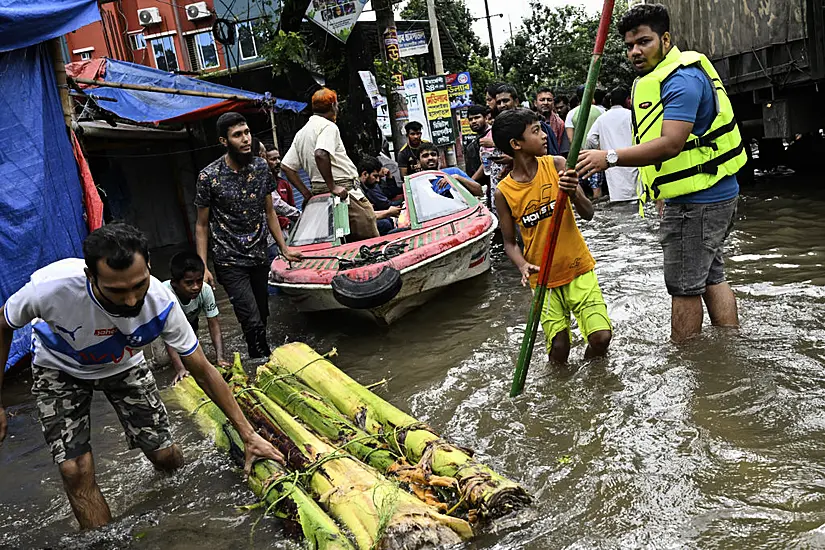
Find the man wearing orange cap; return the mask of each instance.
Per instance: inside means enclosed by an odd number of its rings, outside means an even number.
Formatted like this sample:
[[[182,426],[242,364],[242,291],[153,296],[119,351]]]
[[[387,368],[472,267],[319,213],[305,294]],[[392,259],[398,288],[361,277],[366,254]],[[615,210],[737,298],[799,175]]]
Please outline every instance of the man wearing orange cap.
[[[297,133],[289,150],[281,161],[281,167],[288,180],[299,189],[301,180],[297,171],[303,169],[309,174],[311,181],[311,194],[331,193],[349,204],[350,240],[360,240],[379,236],[376,220],[376,216],[371,204],[360,188],[359,174],[354,164],[348,157],[338,128],[335,123],[338,112],[337,92],[323,87],[312,96],[312,105],[313,115],[304,127]]]

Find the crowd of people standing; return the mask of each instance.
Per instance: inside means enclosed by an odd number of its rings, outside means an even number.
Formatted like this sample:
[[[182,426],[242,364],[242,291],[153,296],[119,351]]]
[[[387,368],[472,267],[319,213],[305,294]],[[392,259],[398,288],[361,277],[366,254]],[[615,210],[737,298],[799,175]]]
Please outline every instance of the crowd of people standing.
[[[738,327],[737,300],[725,278],[723,249],[734,222],[739,191],[736,173],[746,164],[744,145],[720,77],[704,54],[680,50],[672,43],[667,8],[657,3],[631,7],[617,25],[638,76],[632,97],[625,88],[612,89],[607,111],[598,97],[586,121],[587,148],[577,156],[575,169],[566,168],[581,105],[572,105],[545,87],[536,91],[532,108],[522,106],[520,92],[507,83],[488,87],[486,104],[469,108],[470,125],[479,137],[466,149],[468,174],[454,167],[442,167],[439,149],[422,140],[422,125],[412,122],[406,125],[407,145],[399,152],[398,173],[386,153],[360,159],[357,168],[347,154],[337,125],[338,99],[334,91],[323,88],[312,95],[312,115],[281,160],[279,152],[256,143],[242,114],[225,112],[217,121],[217,134],[226,152],[200,172],[197,182],[196,250],[173,257],[166,285],[151,276],[148,241],[138,229],[116,222],[92,232],[83,243],[84,258],[63,259],[34,272],[26,285],[0,306],[0,365],[7,364],[13,331],[31,324],[33,389],[42,427],[74,513],[82,529],[98,527],[111,521],[111,513],[96,481],[90,441],[90,413],[93,392],[102,390],[116,409],[131,447],[141,449],[157,470],[174,471],[183,465],[183,455],[173,440],[166,411],[140,348],[159,338],[167,344],[180,377],[189,372],[213,402],[221,408],[244,442],[247,472],[256,458],[284,461],[281,454],[253,430],[196,337],[199,315],[205,315],[219,364],[226,364],[213,288],[216,281],[223,286],[241,326],[250,358],[269,357],[267,281],[273,247],[288,261],[299,261],[303,255],[289,247],[282,232],[298,215],[291,186],[308,201],[313,195],[329,193],[348,204],[351,240],[366,239],[398,230],[400,178],[425,170],[442,170],[488,204],[498,214],[505,252],[521,274],[523,285],[535,286],[554,211],[562,201],[570,201],[563,215],[541,320],[551,361],[565,362],[570,354],[572,315],[586,341],[585,358],[605,355],[614,333],[594,269],[596,265],[574,217],[589,220],[596,214],[591,198],[598,199],[603,189],[599,174],[604,174],[611,201],[636,203],[636,179],[642,180],[644,195],[661,202],[660,238],[663,251],[664,282],[671,298],[671,339],[680,343],[701,333],[704,304],[713,326]],[[0,443],[6,436],[7,416],[0,403]],[[445,177],[436,176],[435,188],[445,185]],[[299,176],[306,172],[309,186]]]

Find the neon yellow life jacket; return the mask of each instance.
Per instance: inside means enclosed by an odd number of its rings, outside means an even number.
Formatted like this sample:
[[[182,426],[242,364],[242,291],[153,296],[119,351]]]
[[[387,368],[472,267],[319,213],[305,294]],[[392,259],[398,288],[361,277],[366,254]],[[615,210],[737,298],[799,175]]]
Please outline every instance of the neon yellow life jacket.
[[[707,57],[700,53],[691,51],[681,52],[675,46],[651,73],[635,79],[632,95],[632,119],[636,145],[661,137],[664,110],[661,90],[662,84],[677,68],[692,66],[700,68],[708,78],[714,89],[716,116],[708,130],[701,137],[691,134],[680,154],[662,163],[640,168],[641,179],[646,189],[646,196],[655,200],[677,197],[709,188],[726,176],[735,174],[746,164],[747,156],[730,101],[717,72]]]

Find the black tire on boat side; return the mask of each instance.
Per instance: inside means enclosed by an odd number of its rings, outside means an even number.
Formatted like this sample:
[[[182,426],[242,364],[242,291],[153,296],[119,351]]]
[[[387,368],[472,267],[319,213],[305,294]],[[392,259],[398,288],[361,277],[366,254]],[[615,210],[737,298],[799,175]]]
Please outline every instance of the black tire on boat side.
[[[353,309],[369,309],[378,307],[388,302],[398,294],[402,286],[401,274],[398,270],[385,264],[381,271],[374,277],[365,281],[354,280],[345,274],[336,275],[332,280],[331,285],[334,297],[340,304]]]

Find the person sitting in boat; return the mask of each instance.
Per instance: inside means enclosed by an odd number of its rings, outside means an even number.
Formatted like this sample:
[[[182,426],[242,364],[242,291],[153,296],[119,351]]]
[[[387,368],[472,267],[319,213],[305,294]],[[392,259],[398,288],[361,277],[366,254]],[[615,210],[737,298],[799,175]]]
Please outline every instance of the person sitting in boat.
[[[419,164],[423,170],[439,170],[453,177],[465,187],[469,192],[478,197],[483,196],[482,186],[477,182],[473,180],[462,170],[456,167],[450,167],[440,168],[440,154],[438,148],[431,143],[422,143],[419,150]],[[434,183],[434,188],[437,192],[441,193],[449,189],[449,182],[443,178]]]
[[[170,262],[170,269],[171,279],[163,283],[168,289],[172,290],[188,321],[193,330],[197,333],[200,314],[205,314],[209,332],[216,354],[216,364],[227,367],[231,365],[225,360],[219,316],[219,312],[211,285],[204,285],[205,266],[202,259],[193,251],[185,251],[174,255]],[[166,348],[176,374],[174,383],[188,375],[180,357],[168,344]]]
[[[528,109],[516,108],[501,113],[494,122],[492,132],[496,147],[513,158],[513,170],[496,186],[495,199],[506,254],[521,272],[523,285],[535,287],[548,238],[551,233],[552,215],[561,192],[561,200],[573,202],[563,213],[556,247],[549,273],[548,289],[541,313],[541,320],[550,360],[560,363],[566,363],[570,352],[571,312],[575,315],[580,330],[588,343],[585,359],[606,354],[612,335],[612,327],[594,269],[595,262],[575,221],[572,206],[582,219],[591,220],[594,215],[593,206],[578,184],[579,180],[575,170],[566,170],[564,157],[547,155],[547,138],[537,114]],[[516,223],[524,243],[523,253],[516,240]]]
[[[398,163],[392,159],[389,150],[389,144],[386,139],[383,139],[381,149],[376,157],[381,165],[381,170],[379,173],[381,179],[379,183],[386,197],[395,198],[403,195],[403,190],[399,184],[403,182]]]
[[[402,210],[398,202],[392,202],[384,193],[379,184],[381,165],[376,157],[364,156],[358,166],[359,178],[361,185],[361,189],[374,208],[378,229],[381,236],[385,235],[397,227],[397,219]]]
[[[417,121],[410,121],[404,127],[407,139],[407,143],[401,148],[398,158],[399,171],[402,178],[412,175],[424,169],[419,165],[420,149],[421,145],[429,143],[423,140],[423,125]]]
[[[399,185],[399,181],[394,177],[389,167],[382,165],[379,175],[380,178],[379,185],[384,195],[390,198],[394,198],[403,197],[403,188]]]

